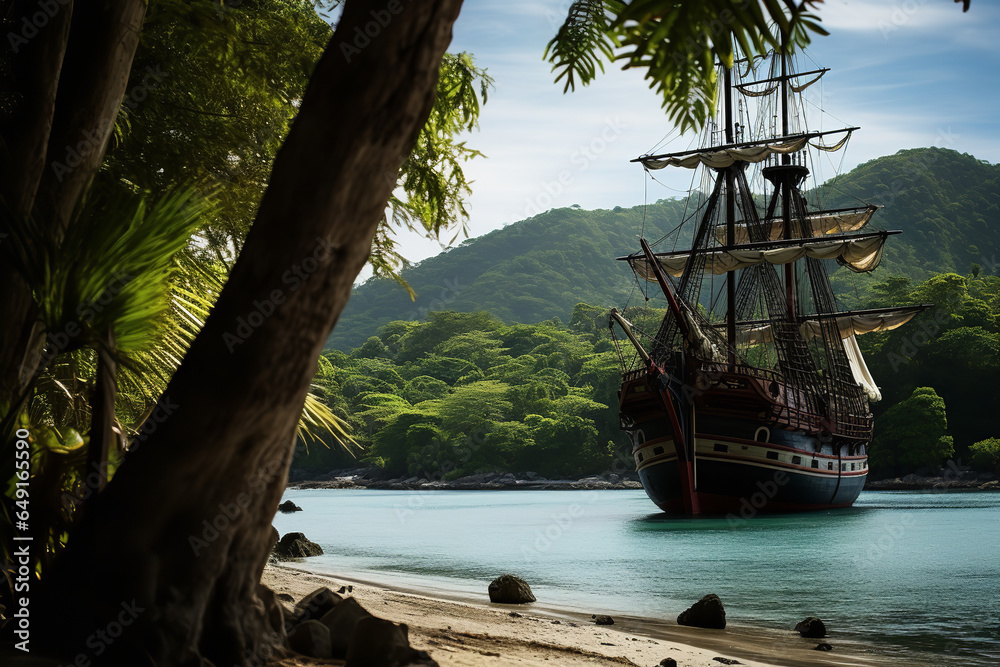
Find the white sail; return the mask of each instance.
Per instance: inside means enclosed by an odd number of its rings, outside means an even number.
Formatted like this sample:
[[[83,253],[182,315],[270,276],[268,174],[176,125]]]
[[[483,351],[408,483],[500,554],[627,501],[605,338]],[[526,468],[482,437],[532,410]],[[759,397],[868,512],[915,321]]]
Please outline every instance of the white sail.
[[[855,337],[853,335],[843,338],[843,346],[851,369],[852,375],[857,383],[861,386],[871,402],[876,402],[880,401],[882,397],[879,389],[869,371]]]
[[[838,233],[844,233],[857,231],[861,229],[867,224],[878,207],[873,205],[865,208],[833,211],[823,211],[806,215],[806,221],[813,237],[820,237]],[[771,218],[763,221],[764,228],[769,232],[769,240],[779,240],[783,237],[784,224],[781,218]],[[735,224],[735,243],[743,244],[751,242],[747,224]],[[727,229],[720,224],[716,229],[715,234],[720,243],[726,244]]]
[[[659,159],[651,158],[640,160],[647,169],[657,170],[672,166],[676,166],[693,169],[703,164],[713,168],[722,168],[727,167],[738,161],[752,163],[760,162],[775,154],[790,154],[802,150],[808,141],[808,137],[803,137],[791,141],[748,147],[699,152],[681,157],[671,157]]]
[[[783,265],[808,257],[819,259],[836,259],[856,272],[865,272],[873,270],[879,265],[886,234],[874,234],[869,236],[839,239],[801,240],[799,244],[760,249],[756,248],[719,250],[702,253],[705,258],[704,272],[719,275],[765,262],[776,265]],[[675,277],[681,276],[692,253],[678,253],[657,256],[657,260],[664,271]],[[652,282],[657,279],[643,256],[628,259],[634,271],[645,280]]]
[[[845,314],[835,318],[836,323],[841,339],[853,338],[854,336],[869,333],[893,330],[906,323],[922,310],[922,306],[873,313]],[[738,343],[746,345],[757,345],[773,342],[772,329],[770,324],[760,324],[749,328],[742,329],[737,333]],[[799,326],[800,333],[807,341],[822,336],[821,320],[817,317],[805,319]]]

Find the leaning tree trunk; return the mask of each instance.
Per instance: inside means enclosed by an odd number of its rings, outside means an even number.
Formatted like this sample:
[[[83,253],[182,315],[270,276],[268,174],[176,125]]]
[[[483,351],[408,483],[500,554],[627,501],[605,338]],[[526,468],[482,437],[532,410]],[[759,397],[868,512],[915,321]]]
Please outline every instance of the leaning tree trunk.
[[[430,111],[439,67],[461,0],[414,0],[404,3],[348,2],[337,30],[315,70],[292,129],[278,156],[256,220],[218,303],[163,395],[171,413],[129,455],[107,488],[88,510],[69,546],[45,580],[39,607],[46,613],[32,642],[57,647],[61,656],[94,655],[92,634],[120,620],[126,633],[104,646],[100,660],[132,665],[251,665],[274,645],[256,587],[269,550],[270,524],[282,493],[293,448],[295,425],[324,343],[348,298],[352,284],[367,259],[373,234],[383,214],[398,169]],[[57,604],[68,599],[95,614],[66,613]]]

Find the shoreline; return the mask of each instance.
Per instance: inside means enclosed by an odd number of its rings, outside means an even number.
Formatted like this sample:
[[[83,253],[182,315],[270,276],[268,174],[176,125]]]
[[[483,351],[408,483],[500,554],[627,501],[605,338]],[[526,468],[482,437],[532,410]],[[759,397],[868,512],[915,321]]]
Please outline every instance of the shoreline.
[[[484,473],[447,481],[412,477],[404,479],[375,480],[368,477],[369,470],[334,471],[313,479],[298,479],[288,482],[285,489],[369,489],[379,491],[559,491],[642,490],[642,485],[635,474],[594,476],[577,479],[545,479],[531,473],[516,475],[512,473]],[[996,475],[962,472],[935,476],[909,475],[866,482],[864,491],[1000,491],[1000,483]]]
[[[870,653],[872,649],[860,642],[835,636],[822,639],[804,639],[791,629],[786,631],[730,623],[724,631],[679,626],[674,621],[616,614],[614,626],[596,626],[590,613],[604,613],[598,609],[588,612],[535,602],[527,605],[505,605],[488,602],[485,583],[481,599],[461,592],[427,592],[408,587],[309,570],[304,566],[268,565],[261,581],[278,593],[290,593],[296,601],[322,585],[336,591],[347,584],[354,587],[352,594],[373,615],[408,625],[412,646],[427,651],[442,667],[478,665],[609,664],[654,666],[669,656],[685,667],[717,667],[725,662],[714,660],[717,656],[750,667],[797,667],[801,665],[853,665],[863,667],[898,664],[898,659]],[[822,642],[834,645],[831,652],[818,651],[813,648]],[[930,664],[907,661],[909,665]]]

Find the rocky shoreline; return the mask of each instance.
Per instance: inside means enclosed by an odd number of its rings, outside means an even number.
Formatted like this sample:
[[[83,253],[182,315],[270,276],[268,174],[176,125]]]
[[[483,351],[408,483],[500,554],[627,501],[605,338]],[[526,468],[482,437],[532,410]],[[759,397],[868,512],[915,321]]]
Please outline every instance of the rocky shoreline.
[[[377,490],[587,490],[642,489],[636,473],[621,475],[612,473],[600,476],[591,476],[579,479],[566,479],[552,480],[532,472],[517,474],[502,471],[473,474],[448,481],[436,480],[413,476],[408,478],[378,479],[373,470],[369,468],[335,471],[313,477],[303,471],[293,469],[287,488],[306,489],[354,489],[361,488]]]
[[[547,479],[533,472],[518,474],[499,471],[475,474],[448,481],[430,479],[414,476],[406,478],[379,479],[375,470],[370,468],[359,468],[348,470],[333,471],[317,475],[293,468],[287,488],[306,489],[438,490],[595,490],[642,489],[636,473],[591,476],[578,479]],[[945,469],[934,475],[909,475],[866,482],[865,490],[874,491],[922,490],[949,491],[953,490],[1000,491],[1000,482],[997,475],[956,469]]]
[[[913,490],[945,491],[962,490],[991,491],[1000,491],[1000,483],[996,475],[969,473],[963,473],[956,475],[947,475],[924,476],[913,474],[902,477],[890,478],[867,482],[864,490],[873,491],[890,491]]]

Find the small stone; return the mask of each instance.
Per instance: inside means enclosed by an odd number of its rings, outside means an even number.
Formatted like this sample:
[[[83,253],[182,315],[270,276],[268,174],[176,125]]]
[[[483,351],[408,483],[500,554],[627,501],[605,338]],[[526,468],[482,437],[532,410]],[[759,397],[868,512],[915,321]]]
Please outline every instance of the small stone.
[[[614,625],[614,620],[611,616],[605,615],[597,615],[593,617],[597,625]]]
[[[289,602],[293,602],[294,598],[291,594],[285,593],[277,593],[276,598],[280,601]]]
[[[285,513],[291,513],[301,511],[303,509],[290,500],[288,500],[278,505],[278,511]]]
[[[554,620],[550,622],[553,624],[561,624],[561,621],[559,620]]]
[[[515,618],[521,618],[522,616],[523,615],[515,611],[509,612],[509,616]],[[450,625],[449,628],[450,630]]]
[[[660,661],[659,666],[662,667],[677,667],[677,662],[675,659],[667,657]]]
[[[732,659],[721,657],[712,657],[713,661],[716,661],[722,664],[729,665],[737,665],[742,664],[739,660]]]
[[[821,638],[826,637],[827,633],[824,622],[819,617],[811,616],[806,618],[797,624],[794,629],[803,637],[812,638]]]
[[[825,651],[832,651],[833,649],[832,645],[825,643],[820,643],[812,650]]]

